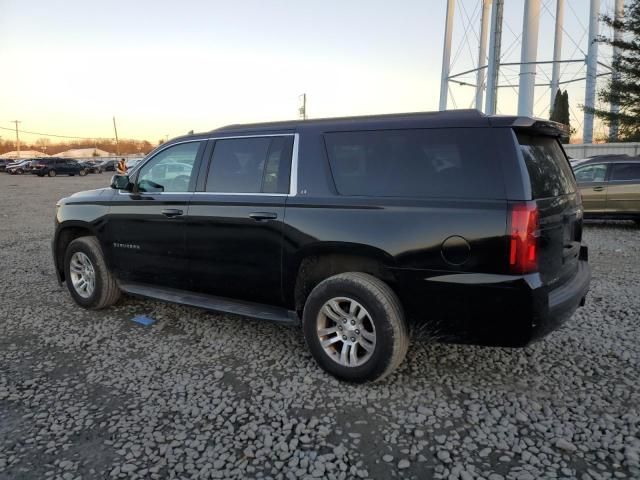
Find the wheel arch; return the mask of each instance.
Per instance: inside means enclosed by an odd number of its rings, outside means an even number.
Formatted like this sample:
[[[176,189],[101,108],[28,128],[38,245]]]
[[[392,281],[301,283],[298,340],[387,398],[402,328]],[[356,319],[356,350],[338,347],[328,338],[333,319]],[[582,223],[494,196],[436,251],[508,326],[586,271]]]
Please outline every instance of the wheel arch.
[[[332,276],[348,272],[358,272],[367,273],[376,277],[387,283],[395,290],[396,278],[389,267],[393,265],[393,257],[382,250],[362,244],[333,243],[319,245],[301,251],[289,269],[288,281],[285,281],[285,292],[287,303],[294,306],[295,311],[301,312],[308,296],[319,283]]]
[[[56,231],[52,247],[56,274],[60,283],[65,282],[64,263],[64,258],[67,247],[75,239],[85,236],[97,236],[95,229],[91,224],[79,221],[67,221],[59,226]]]

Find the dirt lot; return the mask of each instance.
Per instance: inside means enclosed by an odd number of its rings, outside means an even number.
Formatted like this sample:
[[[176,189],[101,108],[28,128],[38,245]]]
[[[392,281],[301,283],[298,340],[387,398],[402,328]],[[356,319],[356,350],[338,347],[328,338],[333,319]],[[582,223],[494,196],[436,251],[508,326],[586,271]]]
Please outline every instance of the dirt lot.
[[[66,478],[451,478],[455,479],[640,478],[640,229],[630,223],[589,223],[584,234],[590,247],[594,279],[586,307],[579,310],[566,327],[527,349],[517,350],[413,342],[408,356],[398,372],[379,384],[354,386],[342,383],[320,371],[309,354],[298,329],[146,300],[126,298],[116,307],[100,312],[83,311],[72,302],[65,288],[56,284],[50,253],[55,200],[73,192],[105,185],[110,176],[44,178],[0,176],[0,479]],[[148,314],[158,321],[146,328],[130,321],[135,314]]]

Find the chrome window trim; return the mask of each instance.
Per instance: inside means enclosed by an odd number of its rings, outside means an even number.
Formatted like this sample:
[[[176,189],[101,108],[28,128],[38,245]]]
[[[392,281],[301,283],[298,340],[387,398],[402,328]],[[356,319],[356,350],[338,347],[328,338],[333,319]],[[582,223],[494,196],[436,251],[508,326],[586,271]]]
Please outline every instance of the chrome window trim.
[[[154,158],[159,154],[171,147],[182,144],[188,143],[201,142],[209,140],[210,139],[199,138],[201,139],[191,139],[173,143],[162,148],[156,152],[155,151],[154,155],[146,159],[141,160],[138,164],[136,164],[128,175],[131,176],[131,174],[135,173]]]
[[[256,196],[263,196],[282,197],[286,197],[290,194],[282,193],[273,193],[251,192],[192,192],[193,194],[198,195],[230,196],[231,195]]]
[[[151,157],[142,161],[137,165],[133,169],[129,175],[134,173],[145,165],[159,154],[169,148],[176,145],[187,143],[233,139],[275,137],[285,137],[292,136],[294,137],[291,161],[289,193],[273,193],[251,192],[199,192],[195,191],[187,192],[141,192],[142,194],[155,195],[214,195],[231,196],[235,195],[256,196],[285,197],[296,196],[297,192],[298,159],[299,139],[299,133],[284,133],[282,134],[266,134],[242,135],[193,139],[177,142],[167,146],[158,151]],[[118,190],[118,194],[123,195],[131,195],[135,193]]]
[[[298,133],[284,133],[280,134],[267,134],[241,135],[233,136],[215,137],[211,137],[206,140],[219,140],[236,139],[251,138],[274,137],[294,136]]]
[[[299,134],[295,132],[294,137],[293,148],[291,164],[290,173],[290,184],[288,197],[289,196],[293,197],[297,195],[298,166],[299,144]]]

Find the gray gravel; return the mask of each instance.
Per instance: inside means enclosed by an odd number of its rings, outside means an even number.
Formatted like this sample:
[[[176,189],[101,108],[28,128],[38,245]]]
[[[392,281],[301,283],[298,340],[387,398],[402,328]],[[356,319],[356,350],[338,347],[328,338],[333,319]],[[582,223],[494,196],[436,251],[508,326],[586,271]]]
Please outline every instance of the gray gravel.
[[[54,202],[65,194],[107,183],[108,175],[67,178],[13,177],[0,173],[0,479],[35,478],[384,478],[509,479],[568,478],[589,479],[640,478],[640,325],[640,230],[629,222],[591,223],[585,229],[595,276],[587,305],[564,328],[525,350],[430,344],[424,339],[415,341],[403,366],[381,384],[358,386],[344,384],[322,372],[314,363],[297,329],[147,300],[126,298],[116,307],[100,312],[87,312],[74,305],[65,289],[56,285],[50,254]],[[129,320],[136,314],[147,314],[158,320],[152,327],[143,327]]]

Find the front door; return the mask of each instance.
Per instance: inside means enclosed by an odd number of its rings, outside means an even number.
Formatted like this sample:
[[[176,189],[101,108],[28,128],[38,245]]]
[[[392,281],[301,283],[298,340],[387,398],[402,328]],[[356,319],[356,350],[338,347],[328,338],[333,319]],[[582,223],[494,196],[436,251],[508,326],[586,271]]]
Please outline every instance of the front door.
[[[216,139],[209,165],[203,162],[204,183],[194,196],[187,221],[187,250],[189,254],[189,267],[194,290],[214,295],[276,305],[283,304],[281,282],[283,221],[286,199],[289,189],[293,135],[285,135]]]
[[[114,197],[106,227],[110,257],[116,275],[122,280],[185,289],[189,288],[185,239],[185,220],[195,186],[197,165],[206,141],[192,141],[169,146],[159,152],[144,164],[132,178],[135,186],[132,192],[118,191]]]
[[[606,180],[607,168],[607,164],[592,164],[576,168],[575,174],[579,187],[582,198],[583,208],[586,213],[602,213],[606,211],[607,191],[607,185]]]

